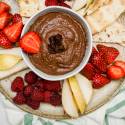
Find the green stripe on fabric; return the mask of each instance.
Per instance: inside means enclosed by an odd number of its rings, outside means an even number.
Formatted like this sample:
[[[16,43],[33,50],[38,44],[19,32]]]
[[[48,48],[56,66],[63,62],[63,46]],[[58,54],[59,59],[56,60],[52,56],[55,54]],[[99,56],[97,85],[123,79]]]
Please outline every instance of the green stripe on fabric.
[[[63,123],[67,125],[73,125],[73,124],[66,121],[57,121],[57,122]]]
[[[125,100],[122,101],[111,108],[110,108],[106,111],[105,120],[105,124],[108,125],[109,125],[108,117],[108,113],[109,114],[116,111],[117,110],[125,106]]]
[[[24,117],[24,125],[32,125],[33,117],[34,116],[30,114],[26,114]]]

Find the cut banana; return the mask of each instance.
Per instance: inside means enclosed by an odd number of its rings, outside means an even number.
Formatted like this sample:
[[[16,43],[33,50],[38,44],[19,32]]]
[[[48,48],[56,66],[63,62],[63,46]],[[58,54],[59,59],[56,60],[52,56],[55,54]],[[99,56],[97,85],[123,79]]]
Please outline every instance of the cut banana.
[[[2,71],[3,70],[7,70],[11,68],[17,64],[18,62],[22,60],[22,58],[18,56],[9,54],[0,54],[0,70]]]
[[[71,77],[67,80],[69,80],[69,83],[74,97],[78,108],[79,109],[81,114],[83,114],[85,110],[86,104],[86,102],[82,93],[79,85],[78,82],[75,77]]]
[[[71,90],[69,85],[68,80],[64,80],[62,91],[62,104],[64,109],[67,114],[73,118],[77,118],[79,116],[76,104],[75,103]]]

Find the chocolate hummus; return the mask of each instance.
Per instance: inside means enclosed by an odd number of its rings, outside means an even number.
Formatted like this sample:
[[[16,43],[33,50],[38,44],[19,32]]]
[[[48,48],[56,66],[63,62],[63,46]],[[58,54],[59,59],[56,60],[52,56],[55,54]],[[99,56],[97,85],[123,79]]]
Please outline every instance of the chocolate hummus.
[[[41,37],[43,41],[42,46],[41,44],[41,49],[39,53],[33,55],[29,55],[31,61],[37,68],[46,73],[52,75],[59,75],[64,74],[71,71],[77,67],[80,63],[82,60],[85,53],[86,43],[86,38],[84,29],[80,23],[74,18],[68,14],[60,12],[53,12],[40,16],[30,28],[29,31],[34,31],[38,33]]]

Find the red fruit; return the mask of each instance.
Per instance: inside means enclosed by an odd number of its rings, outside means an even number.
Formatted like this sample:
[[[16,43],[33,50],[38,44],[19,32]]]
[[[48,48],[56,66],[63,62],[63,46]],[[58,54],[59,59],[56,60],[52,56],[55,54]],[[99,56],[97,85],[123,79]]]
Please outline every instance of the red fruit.
[[[106,77],[100,74],[95,74],[95,75],[92,80],[93,84],[92,83],[93,88],[98,89],[104,86],[110,82],[110,80]]]
[[[107,68],[107,65],[101,53],[96,53],[98,54],[94,54],[91,59],[91,63],[102,72],[106,72]]]
[[[125,74],[125,62],[121,61],[117,60],[119,61],[115,61],[114,64],[116,66],[117,66],[121,67],[124,71]]]
[[[14,14],[13,19],[13,23],[22,22],[22,18],[20,14]]]
[[[108,77],[111,79],[112,79],[116,80],[124,77],[124,71],[121,67],[117,66],[112,66],[108,68],[107,73]]]
[[[59,2],[57,3],[62,3],[66,1],[67,0],[56,0]]]
[[[62,101],[61,103],[61,95],[60,95],[57,93],[53,93],[51,97],[50,98],[50,104],[55,105],[53,106],[57,106],[61,105]]]
[[[44,93],[38,89],[35,88],[32,93],[31,95],[31,99],[35,101],[39,101],[40,102],[44,100]]]
[[[28,53],[33,53],[31,54],[38,53],[40,49],[40,47],[42,42],[41,39],[37,33],[33,32],[28,32],[28,33],[24,35],[20,41],[20,45],[23,50]]]
[[[45,90],[59,92],[61,90],[61,86],[60,81],[50,81],[44,80],[44,88]]]
[[[44,88],[44,84],[43,79],[39,79],[41,80],[37,80],[37,82],[35,84],[36,88],[37,87],[42,91]]]
[[[29,98],[29,100],[28,98],[26,104],[30,107],[35,110],[39,109],[40,105],[40,102],[36,101],[34,101]]]
[[[21,92],[17,93],[17,94],[13,99],[14,103],[18,104],[19,105],[25,104],[26,100],[22,92]]]
[[[48,6],[57,6],[58,4],[58,0],[45,0],[45,5]]]
[[[2,14],[4,12],[9,12],[10,8],[11,7],[7,4],[3,2],[0,2],[0,14]]]
[[[0,29],[1,31],[4,27],[5,29],[5,25],[6,27],[7,25],[11,20],[12,18],[12,15],[7,12],[3,12],[5,13],[0,14]]]
[[[27,73],[26,73],[24,78],[27,83],[30,84],[35,84],[37,80],[38,76],[33,72],[31,71]]]
[[[8,39],[5,34],[1,31],[0,32],[0,47],[6,48],[7,49],[12,48],[12,44]]]
[[[18,22],[16,23],[8,25],[6,28],[5,27],[3,31],[10,41],[14,43],[15,41],[16,43],[19,38],[21,34],[23,26],[23,23],[22,22]]]
[[[91,63],[88,63],[81,72],[81,74],[82,74],[90,80],[92,80],[92,79],[95,74],[101,72],[99,70],[94,67]]]
[[[33,91],[33,87],[31,85],[27,85],[24,90],[24,95],[28,97],[29,96],[31,95]]]
[[[98,44],[100,45],[97,45],[97,47],[100,53],[101,52],[102,53],[104,58],[107,63],[108,64],[109,64],[113,63],[115,59],[116,59],[119,54],[119,52],[116,48],[112,47],[108,47],[103,45]]]
[[[92,53],[90,58],[89,61],[90,63],[91,61],[92,56],[98,53],[97,49],[94,47],[92,49]]]
[[[71,8],[69,5],[63,2],[58,4],[60,6],[61,6],[69,8]]]
[[[16,77],[16,79],[12,82],[11,87],[12,91],[17,92],[18,92],[22,91],[24,87],[24,83],[22,78],[20,77]]]
[[[51,97],[53,92],[47,91],[45,91],[44,94],[44,102],[49,103],[50,103],[50,97]]]

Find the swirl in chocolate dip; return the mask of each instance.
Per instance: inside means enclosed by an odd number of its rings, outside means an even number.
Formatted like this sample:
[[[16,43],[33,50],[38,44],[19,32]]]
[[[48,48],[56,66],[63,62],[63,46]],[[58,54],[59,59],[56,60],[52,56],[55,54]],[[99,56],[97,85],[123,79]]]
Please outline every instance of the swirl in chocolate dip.
[[[39,17],[31,26],[29,30],[29,31],[33,31],[39,33],[43,41],[41,45],[41,48],[39,53],[31,55],[29,55],[31,61],[33,65],[34,65],[39,69],[45,73],[49,74],[50,75],[61,75],[71,71],[75,69],[81,62],[85,53],[86,45],[86,36],[84,28],[77,19],[76,19],[70,15],[62,12],[51,12],[49,13],[48,13]]]

